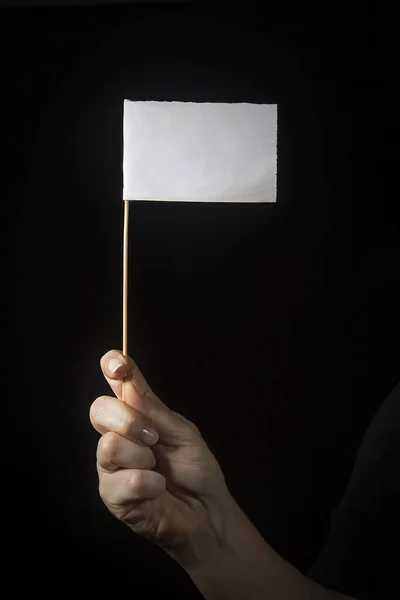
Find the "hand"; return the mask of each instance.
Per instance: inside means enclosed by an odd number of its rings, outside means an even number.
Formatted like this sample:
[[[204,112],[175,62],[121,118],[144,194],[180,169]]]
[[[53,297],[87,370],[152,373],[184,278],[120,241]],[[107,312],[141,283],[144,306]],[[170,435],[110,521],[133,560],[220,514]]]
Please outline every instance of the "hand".
[[[112,514],[130,526],[133,531],[160,546],[183,565],[196,560],[196,554],[207,550],[209,544],[216,543],[223,534],[224,518],[234,502],[228,491],[220,466],[203,439],[197,427],[181,415],[171,410],[156,396],[131,358],[125,357],[118,351],[109,351],[101,360],[102,371],[116,397],[103,396],[96,399],[90,409],[90,419],[93,426],[102,436],[99,441],[97,451],[97,463],[100,496]],[[121,401],[123,379],[124,385],[125,402]],[[153,429],[155,437],[150,437]]]

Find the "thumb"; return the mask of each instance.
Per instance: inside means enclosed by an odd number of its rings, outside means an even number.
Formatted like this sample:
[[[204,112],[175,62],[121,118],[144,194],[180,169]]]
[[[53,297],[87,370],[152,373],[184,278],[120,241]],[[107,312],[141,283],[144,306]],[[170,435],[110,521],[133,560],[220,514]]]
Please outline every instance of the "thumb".
[[[104,355],[100,362],[103,373],[112,390],[118,398],[122,399],[122,385],[124,385],[124,399],[127,404],[151,420],[160,437],[160,442],[175,444],[192,444],[201,439],[201,435],[197,427],[191,422],[165,405],[151,389],[137,365],[129,356],[124,356],[119,350],[112,350]]]

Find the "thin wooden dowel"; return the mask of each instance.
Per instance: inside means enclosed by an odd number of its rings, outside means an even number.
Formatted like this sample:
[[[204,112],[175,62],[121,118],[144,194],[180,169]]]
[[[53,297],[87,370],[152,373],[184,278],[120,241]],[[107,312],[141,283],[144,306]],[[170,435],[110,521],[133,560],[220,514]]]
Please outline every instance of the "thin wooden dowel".
[[[124,203],[124,216],[123,239],[123,287],[122,291],[123,297],[122,333],[122,351],[125,358],[128,354],[128,277],[129,233],[129,201],[125,200]],[[122,401],[124,401],[124,381],[122,384]]]

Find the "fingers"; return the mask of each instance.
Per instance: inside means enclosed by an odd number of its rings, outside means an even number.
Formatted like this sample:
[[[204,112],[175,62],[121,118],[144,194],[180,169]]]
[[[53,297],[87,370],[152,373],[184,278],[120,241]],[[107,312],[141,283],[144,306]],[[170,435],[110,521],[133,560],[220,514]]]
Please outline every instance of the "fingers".
[[[139,445],[123,437],[116,433],[109,431],[100,438],[97,449],[97,463],[101,470],[111,473],[121,468],[130,469],[144,469],[151,470],[155,465],[156,460],[151,448]]]
[[[164,444],[190,444],[201,437],[199,430],[189,421],[168,408],[154,393],[148,385],[144,377],[132,359],[124,356],[118,350],[112,350],[104,355],[101,360],[101,367],[104,375],[117,397],[121,399],[122,389],[122,380],[124,380],[124,393],[125,405],[132,407],[139,413],[147,417],[157,431]]]
[[[102,472],[99,478],[99,492],[102,499],[107,505],[116,506],[121,506],[147,500],[153,500],[159,497],[166,488],[166,481],[164,476],[154,471],[146,470],[131,469],[127,470],[120,470],[113,473]]]
[[[158,440],[158,432],[151,426],[151,422],[142,414],[138,412],[126,403],[122,403],[116,398],[108,396],[101,396],[94,401],[90,409],[90,420],[93,426],[99,433],[104,434],[110,431],[130,440],[147,445],[155,444]]]
[[[150,397],[161,402],[152,391],[143,375],[135,363],[129,356],[125,356],[117,350],[111,350],[102,357],[100,363],[102,371],[112,390],[118,398],[122,399],[122,384],[123,380],[129,380],[133,385],[138,395],[142,397],[145,393]]]

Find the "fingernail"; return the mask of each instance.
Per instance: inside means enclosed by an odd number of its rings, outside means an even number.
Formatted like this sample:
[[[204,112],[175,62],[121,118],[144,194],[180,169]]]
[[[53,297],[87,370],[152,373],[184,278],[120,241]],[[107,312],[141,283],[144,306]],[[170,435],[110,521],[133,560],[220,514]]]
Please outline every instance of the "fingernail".
[[[118,369],[124,365],[124,362],[121,360],[117,358],[111,358],[107,364],[107,369],[109,372],[114,374]]]
[[[148,445],[153,445],[158,441],[159,437],[159,436],[156,430],[152,428],[145,428],[142,430],[141,437],[143,442]]]

